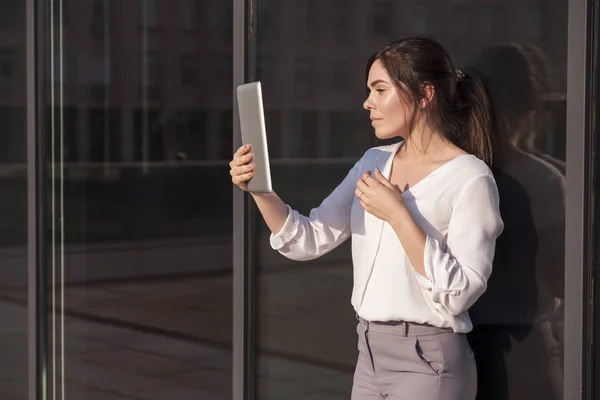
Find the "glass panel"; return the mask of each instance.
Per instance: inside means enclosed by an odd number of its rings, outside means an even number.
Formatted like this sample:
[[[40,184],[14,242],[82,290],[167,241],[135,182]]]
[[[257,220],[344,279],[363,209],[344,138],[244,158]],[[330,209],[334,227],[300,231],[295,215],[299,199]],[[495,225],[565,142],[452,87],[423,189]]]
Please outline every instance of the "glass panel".
[[[26,399],[28,395],[28,283],[27,229],[28,225],[27,212],[27,142],[26,119],[26,65],[27,61],[26,40],[26,2],[14,0],[2,0],[0,4],[0,84],[0,155],[0,189],[2,205],[0,211],[0,319],[2,323],[0,327],[0,398],[8,400]]]
[[[44,132],[48,140],[48,211],[49,219],[48,246],[50,350],[49,399],[145,399],[231,399],[232,303],[232,200],[230,183],[220,178],[227,175],[232,143],[232,37],[221,33],[231,31],[231,6],[220,1],[158,0],[117,1],[113,0],[69,1],[70,25],[60,16],[68,4],[62,0],[47,1],[48,28],[47,115]],[[17,242],[21,236],[15,225],[5,237]],[[0,47],[0,85],[7,67],[2,66],[6,58]],[[18,287],[18,283],[5,279],[6,285]],[[20,187],[11,182],[13,192]]]
[[[320,2],[297,0],[291,8],[283,0],[258,0],[257,57],[258,77],[262,82],[270,147],[274,189],[287,204],[305,215],[322,202],[369,147],[385,143],[376,141],[362,104],[365,99],[364,67],[368,57],[383,44],[406,35],[428,35],[441,42],[451,55],[456,66],[481,77],[487,82],[495,113],[495,129],[502,138],[494,171],[499,188],[505,229],[497,244],[496,259],[487,291],[470,311],[475,328],[468,336],[479,366],[479,399],[562,399],[562,312],[563,308],[566,84],[568,3],[563,1],[419,2],[336,0]],[[300,264],[287,259],[270,249],[268,228],[262,223],[257,225],[258,337],[257,399],[349,398],[357,355],[355,312],[349,303],[353,277],[349,242],[320,258]],[[285,29],[273,30],[274,21],[294,21]]]

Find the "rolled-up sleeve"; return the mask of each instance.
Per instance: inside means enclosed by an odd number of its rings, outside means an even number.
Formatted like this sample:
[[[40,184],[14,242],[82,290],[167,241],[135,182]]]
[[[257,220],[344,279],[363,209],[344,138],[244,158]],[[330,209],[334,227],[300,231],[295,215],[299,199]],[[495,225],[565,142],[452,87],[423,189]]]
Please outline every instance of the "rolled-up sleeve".
[[[344,179],[328,197],[316,208],[312,209],[308,217],[301,214],[288,205],[288,215],[283,227],[279,232],[270,236],[270,243],[272,248],[288,258],[299,261],[311,260],[325,254],[341,244],[350,236],[350,229],[351,211],[356,183],[360,177],[363,157],[351,169]]]
[[[298,218],[294,215],[298,213],[287,204],[288,214],[286,220],[281,230],[276,234],[271,234],[270,238],[270,242],[271,246],[274,250],[278,250],[282,248],[282,247],[296,236],[298,231]]]
[[[468,310],[487,288],[487,282],[491,274],[495,250],[496,240],[503,230],[503,223],[500,215],[498,190],[494,178],[490,173],[472,179],[462,190],[453,206],[447,236],[447,245],[427,235],[424,254],[425,277],[417,272],[417,280],[422,288],[431,295],[432,301],[452,314],[457,315]]]

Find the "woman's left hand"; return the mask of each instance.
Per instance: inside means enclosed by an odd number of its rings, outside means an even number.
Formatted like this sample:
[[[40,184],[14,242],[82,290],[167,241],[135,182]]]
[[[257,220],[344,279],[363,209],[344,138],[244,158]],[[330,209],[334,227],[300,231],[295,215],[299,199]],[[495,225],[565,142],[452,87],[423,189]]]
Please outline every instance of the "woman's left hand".
[[[364,209],[371,214],[381,219],[390,223],[402,212],[405,206],[400,189],[389,182],[381,173],[378,169],[376,169],[372,177],[370,171],[366,171],[357,182],[355,193],[361,204]]]

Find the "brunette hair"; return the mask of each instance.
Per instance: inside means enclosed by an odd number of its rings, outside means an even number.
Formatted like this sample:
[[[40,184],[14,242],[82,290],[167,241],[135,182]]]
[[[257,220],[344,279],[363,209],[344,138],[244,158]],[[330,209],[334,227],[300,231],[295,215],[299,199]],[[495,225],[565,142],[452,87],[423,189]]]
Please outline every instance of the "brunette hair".
[[[415,119],[419,109],[419,103],[425,96],[424,85],[431,84],[435,92],[427,110],[428,122],[451,142],[465,151],[478,157],[492,166],[494,149],[491,128],[491,109],[484,85],[477,77],[455,68],[449,55],[441,45],[432,39],[424,37],[409,37],[394,41],[372,55],[367,62],[366,71],[367,79],[371,67],[375,61],[379,60],[392,80],[395,87],[403,96],[413,104],[413,110],[409,125],[410,133],[414,130]]]

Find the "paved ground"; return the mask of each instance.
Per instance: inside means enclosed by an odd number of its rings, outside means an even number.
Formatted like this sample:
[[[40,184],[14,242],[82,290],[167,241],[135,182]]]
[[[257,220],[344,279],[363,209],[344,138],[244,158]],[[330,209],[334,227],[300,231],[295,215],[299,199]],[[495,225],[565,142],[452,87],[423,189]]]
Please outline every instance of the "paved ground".
[[[188,241],[182,243],[123,245],[98,248],[71,249],[66,259],[67,283],[65,294],[65,400],[145,400],[230,399],[232,378],[232,279],[230,242],[224,244]],[[353,272],[343,248],[315,262],[293,263],[271,251],[266,251],[264,240],[257,259],[260,269],[258,280],[257,340],[259,345],[257,399],[262,400],[280,400],[313,399],[331,400],[348,399],[356,353],[355,319],[349,302]],[[23,400],[27,398],[27,293],[16,288],[26,283],[25,251],[0,252],[0,400]],[[551,393],[542,397],[549,400],[562,398],[551,394],[562,393],[554,369],[548,367],[552,359],[544,352],[549,333],[541,328],[531,331],[527,339],[512,340],[509,372],[513,399],[529,399],[545,390]],[[62,399],[62,382],[58,375],[56,392],[51,390],[47,399]],[[60,347],[57,354],[50,354],[50,365],[62,369]]]
[[[65,398],[81,400],[112,400],[129,399],[144,400],[231,399],[231,350],[231,274],[178,279],[68,286],[65,299],[67,318],[65,322]],[[351,271],[343,265],[302,268],[293,267],[262,275],[259,284],[259,334],[260,350],[258,370],[258,399],[348,399],[351,382],[351,372],[355,357],[355,323],[349,304]],[[18,302],[23,300],[23,293],[12,292],[10,296],[17,301],[0,303],[0,313],[3,319],[0,341],[0,399],[7,400],[25,399],[27,369],[26,308]],[[59,376],[57,380],[57,394],[60,398],[62,384]],[[61,369],[59,348],[56,357],[57,369]]]

